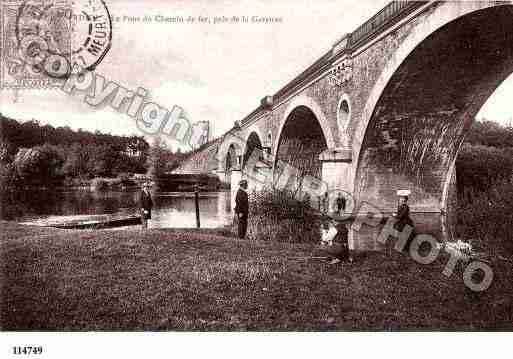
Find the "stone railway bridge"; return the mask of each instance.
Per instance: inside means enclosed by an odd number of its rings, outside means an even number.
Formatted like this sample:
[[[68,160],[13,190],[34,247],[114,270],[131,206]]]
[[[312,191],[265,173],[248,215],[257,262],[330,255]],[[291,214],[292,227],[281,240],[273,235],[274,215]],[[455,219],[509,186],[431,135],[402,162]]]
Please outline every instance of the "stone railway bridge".
[[[396,190],[411,189],[410,206],[413,212],[439,212],[450,205],[455,182],[455,159],[466,132],[479,110],[493,92],[513,71],[513,1],[463,1],[459,2],[429,1],[416,2],[394,1],[350,34],[346,34],[313,64],[273,95],[264,97],[259,107],[236,124],[215,146],[216,163],[214,170],[222,180],[234,182],[246,175],[249,155],[254,147],[263,149],[266,160],[256,163],[260,170],[275,173],[278,159],[296,165],[306,164],[306,171],[326,183],[328,191],[342,190],[353,196],[355,208],[366,201],[386,212],[396,210]]]

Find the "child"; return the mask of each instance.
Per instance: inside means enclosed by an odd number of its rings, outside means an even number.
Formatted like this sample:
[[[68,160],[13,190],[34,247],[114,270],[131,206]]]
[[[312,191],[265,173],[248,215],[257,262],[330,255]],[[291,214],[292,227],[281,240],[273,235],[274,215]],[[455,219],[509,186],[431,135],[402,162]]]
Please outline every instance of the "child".
[[[333,244],[333,240],[337,234],[337,230],[333,224],[328,220],[324,220],[321,226],[321,245],[324,246],[332,246]]]
[[[346,222],[342,222],[337,224],[336,230],[337,230],[336,236],[334,237],[335,245],[332,246],[328,252],[331,259],[329,264],[335,264],[339,263],[343,260],[348,260],[352,263],[352,258],[349,250],[348,239],[348,234],[349,234]]]

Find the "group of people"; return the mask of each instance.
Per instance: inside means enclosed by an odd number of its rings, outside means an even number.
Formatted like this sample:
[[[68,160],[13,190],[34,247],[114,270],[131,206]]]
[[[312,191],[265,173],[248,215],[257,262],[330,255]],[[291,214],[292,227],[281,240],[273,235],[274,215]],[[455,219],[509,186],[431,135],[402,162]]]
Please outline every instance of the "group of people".
[[[321,245],[327,248],[326,252],[328,256],[329,264],[339,263],[343,260],[353,261],[348,241],[349,233],[349,226],[352,219],[346,218],[336,220],[327,215],[327,210],[323,217],[321,228]],[[409,237],[404,246],[403,251],[408,252],[412,241],[415,236],[414,224],[410,216],[410,210],[408,204],[408,196],[411,192],[407,190],[401,190],[397,192],[399,199],[397,212],[393,214],[395,220],[394,227],[398,232],[402,232],[406,226],[410,226],[412,230]],[[337,202],[337,212],[341,213],[341,207],[344,208],[345,204],[339,207]]]
[[[330,204],[329,195],[326,191],[319,201],[319,208],[322,214],[327,215],[330,211],[331,208],[336,215],[341,215],[345,212],[346,206],[346,200],[340,191],[331,207]]]
[[[239,182],[239,189],[236,196],[235,214],[238,220],[238,234],[239,238],[244,238],[246,234],[247,228],[249,209],[249,201],[247,191],[247,187],[248,185],[246,179]],[[141,219],[142,227],[146,229],[148,228],[148,220],[151,219],[153,204],[153,202],[150,191],[151,184],[147,182],[143,184],[139,199],[139,203],[141,215]]]
[[[330,263],[337,263],[343,259],[347,259],[352,260],[349,249],[348,240],[348,225],[351,219],[339,220],[333,220],[328,216],[329,208],[329,197],[327,191],[321,201],[322,222],[321,229],[321,244],[331,247],[334,241],[338,243],[339,250],[335,252],[331,259]],[[239,181],[239,188],[236,194],[234,210],[238,225],[238,237],[243,239],[246,235],[248,224],[249,206],[249,202],[247,190],[249,183],[245,180]],[[409,191],[401,190],[397,192],[400,200],[398,206],[397,211],[394,215],[396,222],[394,226],[399,232],[403,230],[406,225],[415,227],[409,213],[408,199]],[[153,206],[153,203],[149,189],[151,183],[144,183],[140,197],[141,220],[143,228],[147,228]],[[346,200],[340,192],[334,201],[334,212],[339,215],[343,214],[346,208]],[[411,240],[411,237],[404,249],[408,251]]]

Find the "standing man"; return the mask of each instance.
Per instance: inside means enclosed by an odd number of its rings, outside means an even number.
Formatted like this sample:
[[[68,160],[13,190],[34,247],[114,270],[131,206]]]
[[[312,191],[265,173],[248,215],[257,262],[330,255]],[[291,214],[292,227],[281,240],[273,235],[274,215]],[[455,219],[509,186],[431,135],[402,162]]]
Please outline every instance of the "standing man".
[[[150,185],[149,182],[147,182],[143,184],[143,188],[140,197],[141,216],[142,224],[143,228],[146,229],[148,228],[148,220],[151,219],[151,211],[153,206],[153,202],[149,190]]]
[[[327,190],[322,198],[321,196],[320,203],[320,208],[322,215],[328,215],[329,211],[329,196]]]
[[[394,216],[397,222],[394,224],[394,228],[400,232],[403,231],[404,227],[408,225],[413,228],[412,232],[409,237],[403,250],[404,251],[408,252],[411,243],[415,235],[415,231],[414,224],[410,216],[410,212],[408,204],[407,205],[408,200],[408,196],[411,192],[408,190],[398,190],[397,193],[399,197],[399,203],[398,207],[397,212]]]
[[[238,237],[242,239],[245,237],[247,229],[248,219],[249,206],[248,195],[246,191],[248,186],[247,181],[242,179],[239,183],[239,188],[236,195],[235,206],[235,214],[238,220]]]
[[[337,212],[339,216],[343,214],[345,210],[346,206],[346,199],[343,197],[341,192],[339,192],[337,197],[336,200],[336,204]]]

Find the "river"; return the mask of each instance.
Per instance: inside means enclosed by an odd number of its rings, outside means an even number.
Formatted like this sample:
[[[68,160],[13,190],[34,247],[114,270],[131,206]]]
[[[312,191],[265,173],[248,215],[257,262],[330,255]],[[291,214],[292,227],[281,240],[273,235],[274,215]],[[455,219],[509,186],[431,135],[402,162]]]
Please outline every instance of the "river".
[[[2,196],[0,216],[2,219],[11,220],[27,224],[48,225],[55,223],[85,222],[101,215],[139,215],[138,203],[139,191],[115,191],[95,192],[87,190],[60,191],[38,190],[6,195]],[[196,221],[194,193],[159,192],[153,194],[154,208],[152,212],[152,219],[149,223],[149,228],[196,228]],[[199,194],[200,220],[202,228],[220,228],[233,222],[233,215],[230,211],[230,191],[224,192],[203,192]],[[411,216],[415,224],[417,233],[430,234],[442,241],[453,240],[452,226],[447,217],[436,213],[412,213]],[[369,227],[363,226],[353,237],[354,243],[358,243],[366,249],[379,248],[376,238],[383,226]]]
[[[3,194],[1,202],[0,218],[19,222],[44,224],[45,221],[51,222],[61,218],[65,221],[67,217],[89,215],[114,214],[129,215],[138,214],[138,191],[115,191],[95,192],[87,190],[58,191],[46,190],[32,190],[13,194]],[[154,207],[149,227],[154,228],[191,228],[196,226],[194,193],[159,192],[153,195]],[[230,212],[230,192],[201,192],[199,196],[200,217],[201,227],[208,228],[221,227],[233,221]]]

